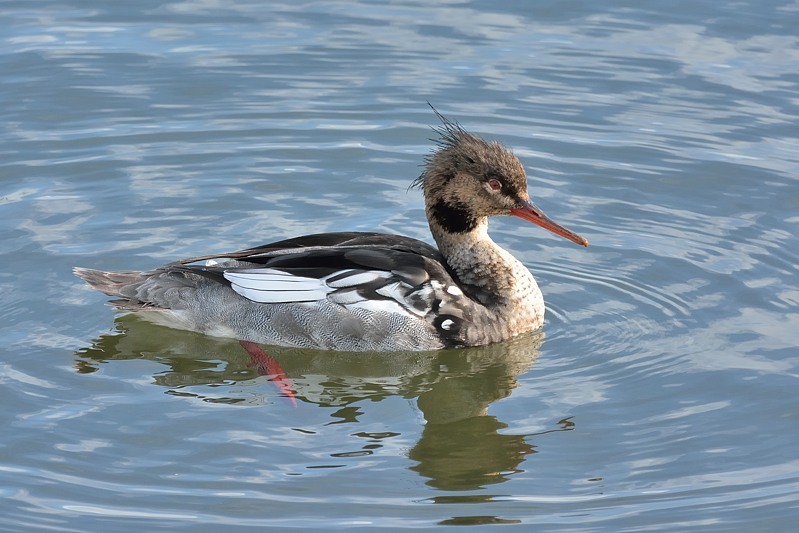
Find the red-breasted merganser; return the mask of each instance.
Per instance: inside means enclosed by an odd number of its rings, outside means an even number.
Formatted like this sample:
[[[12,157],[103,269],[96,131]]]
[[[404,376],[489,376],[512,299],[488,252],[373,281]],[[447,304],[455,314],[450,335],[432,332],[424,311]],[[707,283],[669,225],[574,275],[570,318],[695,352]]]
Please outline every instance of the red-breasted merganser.
[[[432,350],[450,347],[486,345],[540,329],[545,309],[542,295],[529,269],[491,239],[487,232],[489,216],[515,215],[586,247],[587,240],[552,221],[529,200],[525,170],[517,158],[499,143],[484,141],[436,112],[441,120],[437,150],[427,157],[424,172],[411,185],[422,189],[429,226],[438,249],[416,239],[396,235],[356,232],[318,234],[294,238],[240,251],[185,259],[146,272],[106,272],[75,267],[75,274],[95,288],[118,299],[111,301],[118,309],[137,312],[154,322],[210,335],[274,345],[348,351]]]

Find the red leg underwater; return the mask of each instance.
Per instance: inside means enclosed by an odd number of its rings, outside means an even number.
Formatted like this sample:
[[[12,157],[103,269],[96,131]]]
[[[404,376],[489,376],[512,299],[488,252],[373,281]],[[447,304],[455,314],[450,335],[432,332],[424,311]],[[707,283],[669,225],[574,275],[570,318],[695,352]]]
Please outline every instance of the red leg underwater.
[[[273,376],[270,379],[275,385],[283,396],[288,397],[292,404],[295,408],[297,404],[292,388],[293,384],[283,371],[278,361],[263,350],[258,344],[248,341],[239,341],[241,345],[250,356],[252,365],[257,367],[261,375]]]

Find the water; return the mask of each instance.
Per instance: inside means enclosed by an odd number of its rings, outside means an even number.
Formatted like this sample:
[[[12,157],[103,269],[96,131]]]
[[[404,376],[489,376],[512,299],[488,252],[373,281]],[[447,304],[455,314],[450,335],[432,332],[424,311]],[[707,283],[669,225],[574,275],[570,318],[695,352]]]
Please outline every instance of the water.
[[[799,3],[786,0],[766,2],[391,2],[84,2],[4,2],[0,59],[0,211],[3,306],[0,312],[0,528],[4,531],[256,530],[268,526],[308,528],[427,528],[464,523],[566,531],[787,531],[799,517],[799,355],[797,90],[799,86]],[[492,221],[492,236],[534,270],[550,308],[543,334],[484,348],[427,354],[330,354],[284,349],[270,351],[288,377],[276,382],[235,343],[152,326],[131,317],[118,317],[69,272],[73,264],[102,269],[147,269],[176,258],[235,249],[310,232],[374,229],[428,239],[419,192],[406,190],[428,150],[434,116],[425,101],[478,134],[505,142],[525,163],[536,202],[554,218],[591,240],[587,250],[515,219]]]

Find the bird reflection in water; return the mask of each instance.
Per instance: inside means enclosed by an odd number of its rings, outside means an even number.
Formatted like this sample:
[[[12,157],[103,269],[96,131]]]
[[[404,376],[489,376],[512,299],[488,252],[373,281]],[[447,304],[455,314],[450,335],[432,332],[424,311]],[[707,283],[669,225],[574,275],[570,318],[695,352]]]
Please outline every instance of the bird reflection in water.
[[[234,404],[268,404],[284,400],[300,406],[309,404],[335,409],[331,414],[336,423],[358,423],[358,417],[380,400],[394,396],[413,399],[425,420],[419,439],[406,454],[414,463],[410,468],[426,478],[431,487],[447,491],[476,489],[505,481],[517,471],[526,456],[536,452],[530,435],[503,433],[506,424],[487,412],[491,404],[510,395],[517,384],[517,377],[532,368],[544,334],[525,336],[506,342],[482,347],[424,352],[402,352],[378,354],[331,352],[250,345],[188,332],[181,332],[148,323],[132,315],[124,315],[115,319],[118,333],[100,336],[91,347],[76,352],[75,369],[81,373],[94,373],[100,365],[114,360],[149,359],[169,367],[154,374],[153,381],[174,395],[194,397],[207,402]],[[374,454],[382,438],[396,436],[389,430],[382,437],[362,432],[363,453],[347,453],[352,456]],[[259,383],[270,379],[276,386],[243,393],[241,385]],[[558,430],[570,430],[574,424],[562,419]]]

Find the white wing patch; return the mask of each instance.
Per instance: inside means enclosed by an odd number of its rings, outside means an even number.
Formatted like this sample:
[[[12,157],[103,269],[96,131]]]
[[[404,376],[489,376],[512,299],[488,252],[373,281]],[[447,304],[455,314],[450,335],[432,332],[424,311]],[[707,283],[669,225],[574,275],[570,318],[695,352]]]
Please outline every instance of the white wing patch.
[[[454,296],[458,297],[463,296],[463,294],[462,290],[458,287],[454,285],[451,285],[446,288],[446,292],[451,295]]]
[[[360,309],[372,312],[381,312],[395,314],[410,314],[422,317],[430,310],[424,303],[430,295],[432,288],[428,285],[416,289],[401,281],[389,281],[395,275],[388,271],[354,269],[335,272],[323,278],[298,276],[282,270],[270,268],[254,268],[228,271],[223,272],[224,277],[230,282],[233,290],[240,295],[254,302],[267,304],[313,302],[326,300],[352,310]]]
[[[387,279],[392,276],[391,272],[383,271],[349,270],[336,273],[325,278],[327,286],[335,288],[343,288],[352,287],[369,283],[382,279]]]
[[[409,302],[407,297],[411,287],[404,283],[398,281],[398,282],[391,283],[377,289],[376,292],[381,295],[391,299],[398,304],[402,305],[402,309],[407,312],[414,314],[418,316],[423,316],[427,313],[428,309],[418,309]]]
[[[260,303],[310,302],[324,299],[331,292],[335,290],[327,285],[323,279],[296,276],[280,270],[265,268],[234,271],[226,271],[222,274],[230,282],[234,291],[247,299]]]

